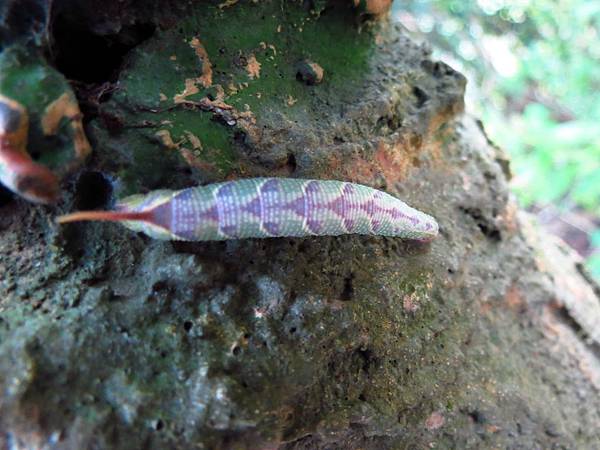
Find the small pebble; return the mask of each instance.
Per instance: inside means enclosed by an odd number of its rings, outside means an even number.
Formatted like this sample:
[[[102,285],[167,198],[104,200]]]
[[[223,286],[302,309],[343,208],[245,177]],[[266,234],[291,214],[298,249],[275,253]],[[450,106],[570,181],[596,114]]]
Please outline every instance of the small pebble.
[[[300,81],[302,81],[308,85],[313,85],[321,83],[324,75],[324,71],[322,67],[318,64],[311,61],[305,60],[298,63],[297,67],[296,78]]]

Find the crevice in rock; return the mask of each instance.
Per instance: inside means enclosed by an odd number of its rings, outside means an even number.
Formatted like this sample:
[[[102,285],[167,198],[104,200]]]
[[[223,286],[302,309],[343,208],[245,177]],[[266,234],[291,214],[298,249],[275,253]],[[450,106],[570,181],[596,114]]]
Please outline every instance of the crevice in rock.
[[[351,273],[351,274],[344,279],[344,286],[340,296],[341,301],[351,301],[354,295],[354,287],[353,282],[354,278],[354,274]]]
[[[75,196],[75,205],[77,209],[84,210],[106,208],[110,200],[112,193],[112,186],[110,182],[102,173],[94,171],[89,171],[81,174],[76,183]]]
[[[288,170],[289,174],[293,174],[296,171],[297,167],[297,163],[295,155],[291,152],[288,156],[286,163],[286,167]]]
[[[475,222],[482,233],[489,239],[495,242],[499,242],[502,238],[501,233],[497,226],[490,220],[486,218],[482,211],[478,208],[460,207],[460,210],[465,214],[471,217]]]
[[[557,319],[565,325],[571,328],[587,348],[594,356],[594,357],[600,361],[600,345],[593,340],[586,331],[573,316],[566,307],[560,307],[555,309],[554,313],[555,313]]]
[[[391,115],[381,116],[377,121],[376,126],[376,131],[381,132],[386,134],[390,134],[396,131],[402,127],[402,116],[395,114]]]
[[[10,203],[14,200],[15,196],[16,195],[6,188],[4,186],[0,185],[0,207],[4,206]]]
[[[367,374],[375,361],[375,357],[373,352],[369,349],[356,349],[356,353],[360,358],[362,362],[361,366],[362,372],[363,370]]]
[[[420,109],[421,108],[426,104],[429,99],[428,95],[424,90],[417,86],[413,86],[413,93],[416,99],[415,106]]]
[[[472,409],[474,410],[464,411],[473,422],[473,423],[482,425],[487,423],[489,421],[488,420],[485,414],[481,411],[477,409]]]
[[[81,16],[67,8],[64,9],[52,17],[52,53],[56,68],[64,74],[67,79],[90,83],[113,82],[117,80],[120,67],[126,54],[133,48],[152,36],[155,30],[155,25],[147,23],[139,23],[122,27],[118,34],[111,34],[101,35],[93,32]]]

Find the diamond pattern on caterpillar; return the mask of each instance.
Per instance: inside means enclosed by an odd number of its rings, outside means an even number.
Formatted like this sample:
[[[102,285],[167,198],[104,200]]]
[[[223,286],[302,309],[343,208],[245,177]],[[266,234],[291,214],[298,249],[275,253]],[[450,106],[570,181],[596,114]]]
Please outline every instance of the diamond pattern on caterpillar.
[[[438,225],[434,218],[411,207],[389,194],[363,185],[333,180],[311,180],[276,178],[251,178],[174,191],[163,190],[125,198],[117,206],[116,211],[85,211],[59,217],[57,222],[62,223],[83,220],[117,221],[135,231],[140,231],[156,239],[197,241],[294,236],[356,234],[391,236],[407,239],[430,240],[438,234]]]

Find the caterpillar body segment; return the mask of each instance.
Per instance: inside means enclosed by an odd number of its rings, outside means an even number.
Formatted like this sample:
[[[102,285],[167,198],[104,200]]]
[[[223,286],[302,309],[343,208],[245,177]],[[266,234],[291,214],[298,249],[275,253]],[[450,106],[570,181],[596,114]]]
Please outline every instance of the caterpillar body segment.
[[[79,220],[106,220],[122,222],[126,227],[158,239],[198,241],[295,236],[357,234],[391,236],[407,239],[430,240],[438,234],[438,225],[434,218],[407,205],[400,200],[386,193],[363,185],[333,180],[311,180],[276,178],[252,178],[214,184],[177,191],[155,191],[145,195],[137,195],[123,199],[117,206],[116,211],[103,211],[82,212],[60,217],[57,221],[64,223]]]

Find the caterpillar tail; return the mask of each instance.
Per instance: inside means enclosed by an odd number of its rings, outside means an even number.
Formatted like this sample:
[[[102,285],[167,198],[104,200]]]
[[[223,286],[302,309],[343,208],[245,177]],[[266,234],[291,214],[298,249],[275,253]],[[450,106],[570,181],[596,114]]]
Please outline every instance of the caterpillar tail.
[[[81,211],[59,216],[55,219],[57,223],[62,224],[80,221],[105,221],[114,222],[135,221],[152,222],[154,217],[152,211],[131,212],[123,211]]]

